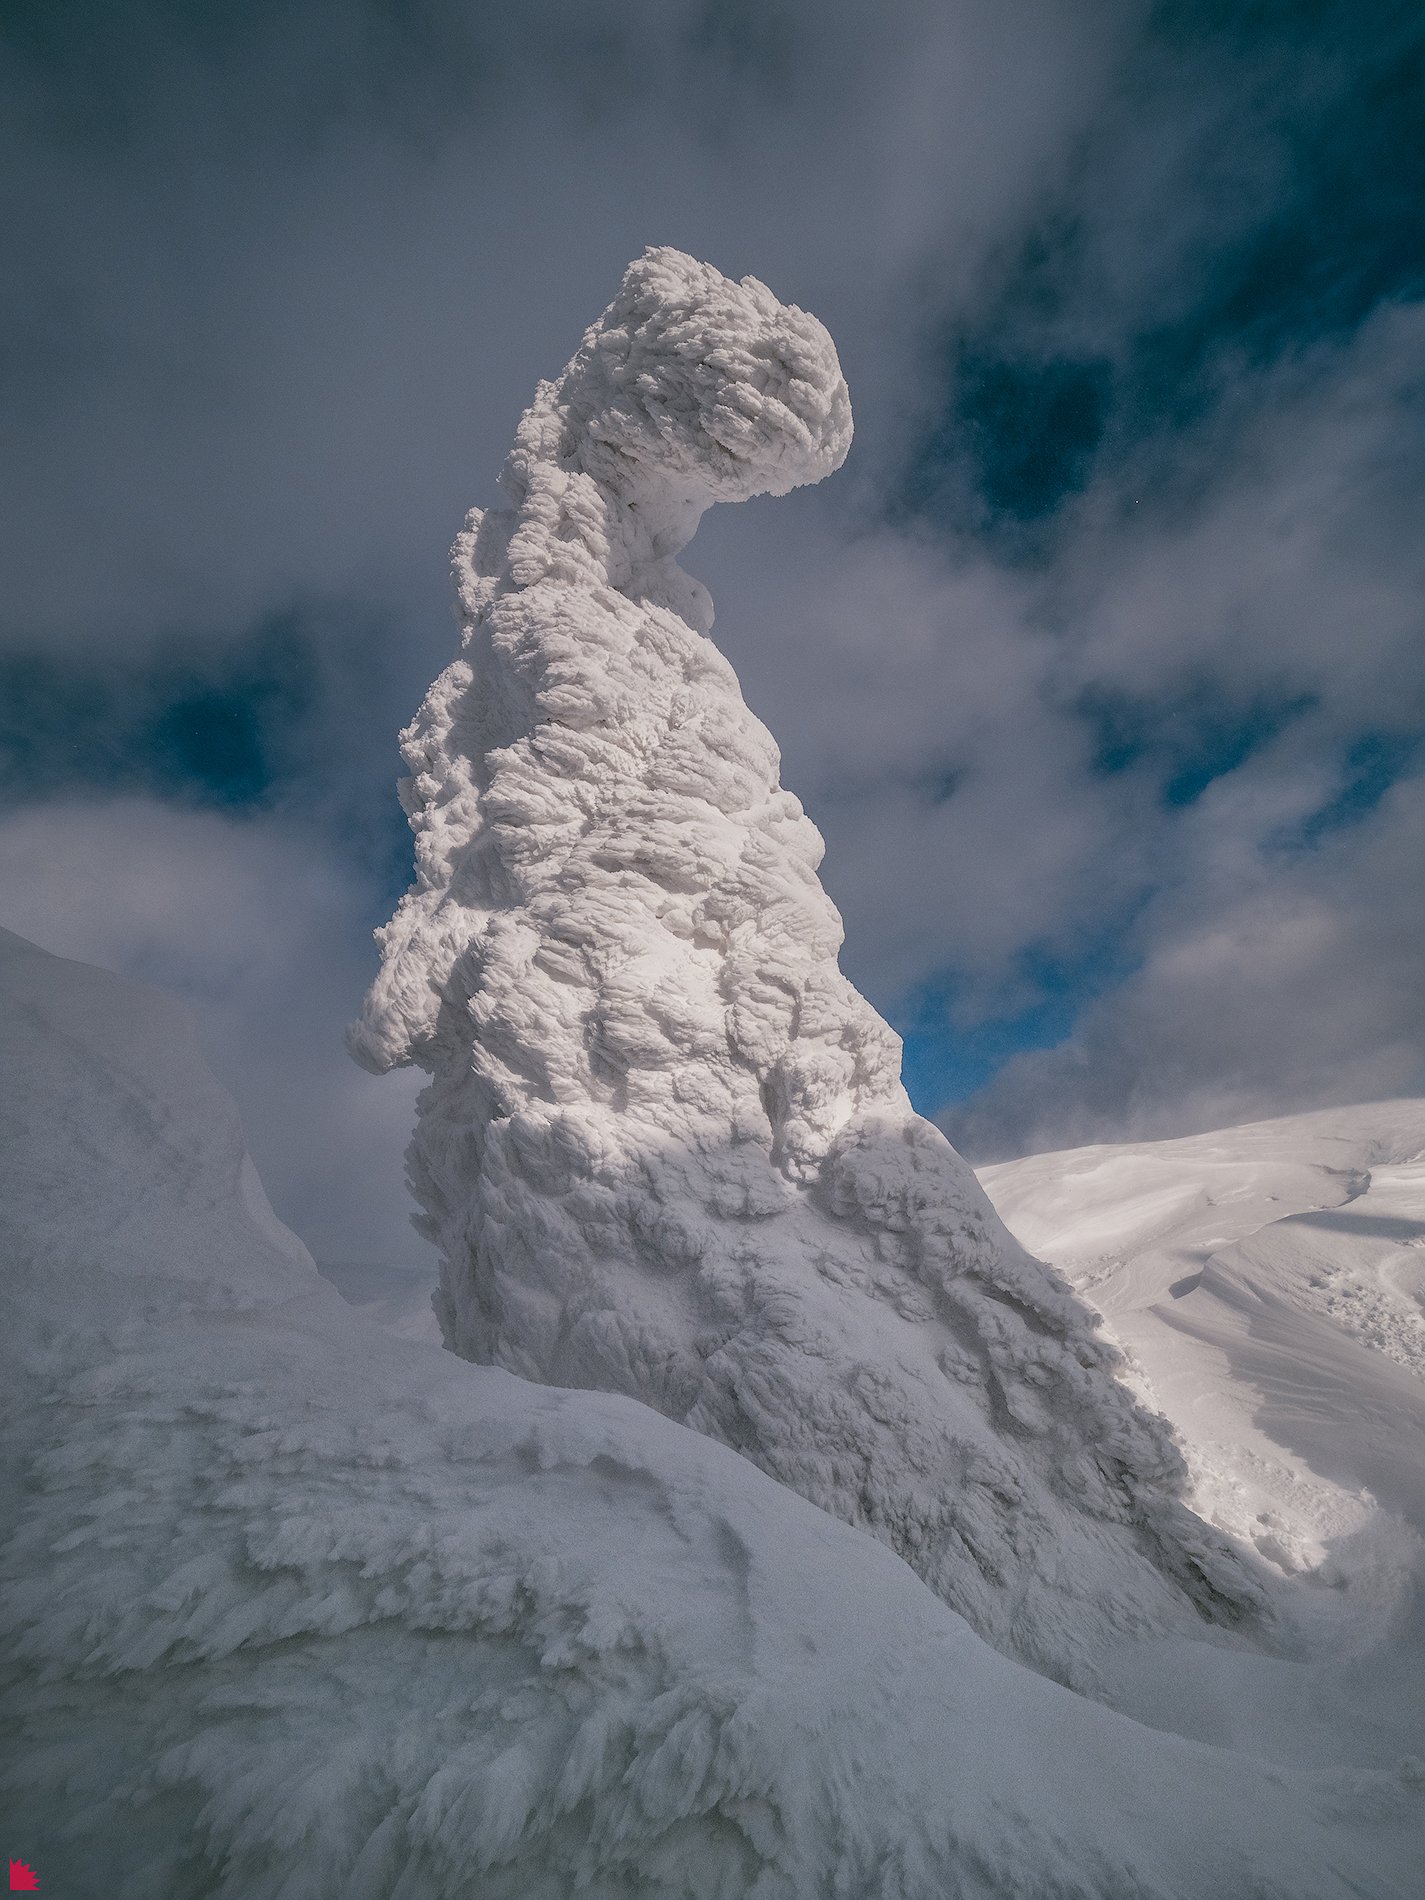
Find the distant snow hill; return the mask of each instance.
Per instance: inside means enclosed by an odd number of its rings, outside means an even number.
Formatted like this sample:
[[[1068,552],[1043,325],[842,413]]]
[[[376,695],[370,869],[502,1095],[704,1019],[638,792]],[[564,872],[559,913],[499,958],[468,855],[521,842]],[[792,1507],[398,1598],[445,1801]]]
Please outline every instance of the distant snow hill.
[[[1195,1508],[1286,1571],[1311,1571],[1386,1510],[1425,1530],[1425,1100],[1399,1100],[1284,1118],[1185,1139],[1039,1155],[981,1170],[981,1180],[1016,1237],[1061,1270],[1136,1361],[1143,1398],[1173,1421],[1183,1439],[1196,1484]]]
[[[1421,1860],[1421,1769],[1353,1742],[1348,1766],[1304,1766],[1153,1730],[1045,1680],[987,1647],[882,1544],[786,1491],[731,1451],[626,1398],[551,1390],[390,1334],[343,1302],[265,1203],[231,1103],[203,1066],[191,1020],[173,1003],[0,933],[0,1184],[5,1422],[3,1652],[4,1811],[7,1851],[35,1867],[47,1892],[128,1900],[414,1900],[587,1897],[1022,1896],[1406,1896]],[[1239,1638],[1189,1646],[1233,1665],[1253,1660]]]

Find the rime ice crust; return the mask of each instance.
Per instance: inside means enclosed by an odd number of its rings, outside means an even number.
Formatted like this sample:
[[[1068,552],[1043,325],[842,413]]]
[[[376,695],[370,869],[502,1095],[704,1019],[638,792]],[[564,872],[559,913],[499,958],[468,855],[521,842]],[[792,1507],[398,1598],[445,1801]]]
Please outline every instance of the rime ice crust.
[[[409,1155],[410,1182],[443,1262],[438,1312],[456,1351],[549,1383],[626,1392],[730,1445],[810,1500],[882,1537],[989,1639],[1069,1681],[1089,1681],[1105,1627],[1162,1627],[1200,1610],[1231,1621],[1261,1604],[1235,1555],[1178,1502],[1184,1467],[1167,1431],[1112,1378],[1114,1356],[1060,1280],[1018,1248],[945,1138],[913,1113],[900,1081],[900,1041],[838,970],[841,921],[816,877],[823,843],[796,799],[778,786],[778,750],[710,640],[711,602],[674,560],[707,505],[815,481],[841,464],[851,441],[850,407],[831,338],[812,317],[671,250],[643,256],[558,381],[540,385],[502,476],[510,508],[471,515],[453,553],[464,641],[404,736],[403,802],[416,836],[418,880],[382,933],[383,965],[351,1044],[367,1067],[417,1062],[431,1073]]]

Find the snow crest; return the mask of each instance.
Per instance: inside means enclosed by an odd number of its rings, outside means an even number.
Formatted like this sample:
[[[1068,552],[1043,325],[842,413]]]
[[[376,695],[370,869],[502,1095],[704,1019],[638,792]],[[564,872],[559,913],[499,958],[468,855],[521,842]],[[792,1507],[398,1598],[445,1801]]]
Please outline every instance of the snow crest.
[[[1105,1145],[1024,1158],[984,1169],[982,1183],[1015,1231],[1050,1254],[1131,1357],[1143,1396],[1176,1423],[1194,1478],[1193,1502],[1202,1515],[1289,1575],[1372,1586],[1391,1605],[1390,1569],[1412,1588],[1425,1522],[1425,1100],[1398,1100],[1311,1112],[1173,1140]],[[1391,1520],[1412,1526],[1414,1537],[1392,1534]]]
[[[816,877],[823,841],[779,776],[779,753],[708,634],[712,603],[675,562],[706,506],[817,480],[841,465],[852,437],[849,402],[831,338],[815,319],[672,250],[647,251],[558,380],[539,386],[501,478],[510,506],[470,516],[453,552],[463,645],[403,737],[418,881],[382,932],[383,966],[350,1043],[372,1069],[414,1061],[430,1072],[408,1161],[422,1227],[443,1258],[437,1308],[447,1343],[464,1356],[552,1384],[625,1392],[727,1444],[812,1501],[883,1538],[987,1638],[1067,1682],[1092,1682],[1093,1654],[1110,1630],[1255,1614],[1263,1599],[1240,1559],[1180,1502],[1185,1469],[1167,1428],[1114,1380],[1115,1353],[1062,1282],[1013,1241],[945,1137],[913,1113],[900,1080],[900,1041],[837,968],[842,922]]]

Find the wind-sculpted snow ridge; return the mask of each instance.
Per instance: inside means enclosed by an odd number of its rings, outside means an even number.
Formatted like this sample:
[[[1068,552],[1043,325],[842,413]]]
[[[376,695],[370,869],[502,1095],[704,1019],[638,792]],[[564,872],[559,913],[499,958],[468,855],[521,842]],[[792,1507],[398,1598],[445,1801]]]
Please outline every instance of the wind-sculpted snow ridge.
[[[1200,1512],[1291,1576],[1329,1579],[1339,1599],[1346,1581],[1392,1601],[1384,1579],[1392,1569],[1413,1589],[1425,1520],[1425,1099],[1398,1100],[1315,1111],[1178,1139],[1106,1145],[1025,1158],[982,1170],[984,1185],[1017,1233],[1052,1256],[1130,1354],[1143,1390],[1179,1427]],[[1391,1534],[1391,1518],[1415,1533],[1408,1541]]]
[[[0,1471],[0,1800],[11,1852],[38,1869],[45,1892],[139,1900],[688,1900],[1001,1900],[1037,1894],[1064,1900],[1398,1900],[1421,1862],[1420,1771],[1407,1761],[1305,1770],[1148,1729],[998,1656],[878,1542],[816,1510],[719,1445],[616,1395],[554,1391],[389,1335],[345,1305],[267,1208],[230,1103],[203,1067],[192,1022],[174,1004],[0,934],[0,1369],[7,1457]]]
[[[1068,1681],[1092,1680],[1092,1653],[1107,1629],[1241,1618],[1261,1609],[1260,1590],[1228,1545],[1179,1502],[1185,1471],[1167,1429],[1114,1381],[1115,1355],[1063,1284],[1013,1242],[944,1136],[913,1113],[900,1080],[900,1041],[838,970],[841,921],[817,879],[822,839],[778,777],[778,752],[707,633],[712,603],[675,563],[705,507],[820,480],[846,457],[850,406],[831,338],[810,315],[665,248],[645,253],[558,380],[540,385],[501,478],[509,507],[471,514],[453,552],[463,643],[404,736],[403,800],[416,836],[418,881],[380,935],[384,960],[351,1046],[367,1067],[416,1062],[431,1072],[408,1161],[412,1187],[443,1263],[438,1310],[447,1343],[465,1356],[555,1384],[625,1392],[734,1447],[786,1485],[885,1540],[986,1637]]]

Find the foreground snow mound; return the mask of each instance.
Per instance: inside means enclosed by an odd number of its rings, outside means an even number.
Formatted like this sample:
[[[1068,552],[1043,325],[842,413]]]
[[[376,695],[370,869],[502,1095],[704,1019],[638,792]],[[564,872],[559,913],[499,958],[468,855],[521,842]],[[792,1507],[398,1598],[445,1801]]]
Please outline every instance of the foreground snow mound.
[[[988,1649],[883,1546],[800,1501],[725,1449],[619,1397],[554,1391],[388,1336],[344,1305],[266,1208],[230,1104],[203,1068],[187,1013],[101,973],[51,958],[0,932],[0,1361],[7,1407],[0,1691],[8,1844],[54,1891],[135,1900],[545,1900],[741,1900],[931,1900],[1038,1894],[1097,1900],[1191,1900],[1237,1892],[1271,1900],[1406,1896],[1422,1846],[1413,1769],[1298,1772],[1143,1729]]]
[[[1197,1507],[1287,1573],[1339,1575],[1357,1559],[1384,1553],[1382,1513],[1425,1532],[1425,1101],[1399,1100],[1304,1114],[1177,1140],[1097,1146],[986,1167],[981,1178],[1014,1231],[1055,1261],[1133,1355],[1145,1395],[1174,1421],[1188,1450]]]
[[[1184,1470],[1168,1433],[1113,1380],[1115,1356],[1062,1285],[1009,1238],[968,1169],[904,1095],[898,1039],[838,971],[841,921],[817,879],[821,837],[778,781],[778,751],[706,634],[711,603],[674,561],[707,505],[816,480],[840,463],[851,439],[848,401],[832,342],[815,319],[671,250],[639,260],[559,380],[541,385],[502,477],[511,506],[471,517],[454,550],[464,643],[403,738],[419,880],[382,933],[384,962],[351,1046],[371,1068],[416,1061],[431,1073],[410,1155],[410,1180],[444,1264],[439,1309],[446,1341],[465,1356],[558,1384],[624,1391],[733,1446],[804,1496],[885,1539],[986,1636],[1067,1680],[1087,1681],[1102,1632],[1208,1614],[1231,1622],[1259,1605],[1258,1590],[1226,1545],[1177,1501]]]

